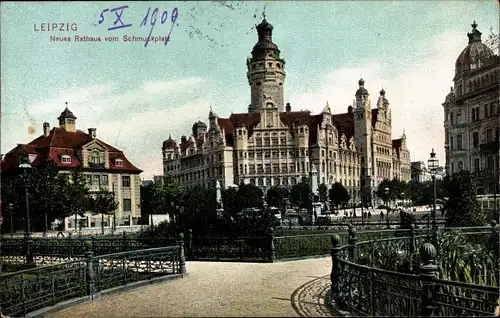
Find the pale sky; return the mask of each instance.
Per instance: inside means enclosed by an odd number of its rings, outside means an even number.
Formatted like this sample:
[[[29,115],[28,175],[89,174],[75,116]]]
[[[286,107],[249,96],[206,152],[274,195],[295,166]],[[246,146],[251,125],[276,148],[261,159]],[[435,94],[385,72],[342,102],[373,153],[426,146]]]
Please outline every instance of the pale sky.
[[[262,20],[262,14],[265,4],[267,20],[274,26],[273,37],[286,61],[285,101],[291,103],[293,110],[307,109],[318,114],[328,102],[334,113],[346,112],[358,87],[357,82],[362,75],[374,107],[381,87],[385,88],[393,116],[392,137],[398,139],[405,129],[412,160],[427,161],[431,148],[435,148],[440,163],[444,164],[444,136],[442,103],[452,84],[455,60],[468,42],[467,34],[474,19],[485,39],[491,28],[499,33],[499,6],[496,0],[480,1],[347,1],[301,2],[297,1],[233,2],[227,1],[193,2],[144,2],[34,3],[10,2],[1,4],[1,152],[6,153],[18,143],[26,143],[42,134],[42,124],[46,121],[53,127],[66,102],[77,117],[77,128],[84,131],[91,127],[97,127],[97,137],[124,151],[131,162],[144,170],[143,178],[151,178],[153,174],[162,174],[161,145],[170,134],[176,139],[189,134],[194,121],[207,119],[210,106],[222,117],[246,111],[251,98],[246,75],[246,60],[258,39],[254,26]],[[140,25],[150,6],[149,23],[154,8],[160,8],[152,35],[165,37],[172,27],[171,14],[175,7],[179,10],[167,47],[163,43],[123,42],[123,35],[147,37],[151,27]],[[113,11],[104,13],[104,23],[98,24],[102,10],[123,6],[130,6],[122,12],[122,21],[131,27],[107,31],[117,17]],[[77,23],[78,31],[39,31],[44,23]],[[101,43],[74,42],[75,35],[101,37]],[[71,36],[71,42],[59,43],[49,41],[50,35],[60,37]],[[120,42],[105,42],[104,36],[119,36]]]

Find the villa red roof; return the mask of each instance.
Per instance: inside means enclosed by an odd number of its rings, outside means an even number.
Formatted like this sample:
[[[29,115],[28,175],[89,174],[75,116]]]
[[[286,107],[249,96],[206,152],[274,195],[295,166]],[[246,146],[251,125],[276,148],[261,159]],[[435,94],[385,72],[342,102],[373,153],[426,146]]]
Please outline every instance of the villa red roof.
[[[52,161],[61,168],[73,168],[82,166],[81,160],[78,156],[77,152],[85,145],[94,140],[86,133],[79,130],[71,132],[59,127],[54,127],[47,136],[42,135],[27,144],[19,144],[5,155],[5,158],[1,161],[0,166],[1,172],[18,167],[19,161],[19,156],[27,154],[35,157],[31,161],[32,165],[39,165],[48,160]],[[141,173],[142,171],[131,163],[125,156],[122,151],[98,139],[94,139],[104,146],[109,154],[109,169],[112,170],[134,173]],[[64,153],[72,158],[70,163],[61,163],[61,157]],[[115,166],[115,159],[121,158],[124,164],[120,166]]]

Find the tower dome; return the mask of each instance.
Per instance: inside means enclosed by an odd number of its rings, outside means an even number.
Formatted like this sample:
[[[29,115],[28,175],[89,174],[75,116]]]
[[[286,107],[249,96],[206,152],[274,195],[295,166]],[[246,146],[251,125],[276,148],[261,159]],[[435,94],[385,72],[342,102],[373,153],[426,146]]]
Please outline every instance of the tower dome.
[[[258,25],[256,27],[258,35],[258,41],[253,48],[252,55],[254,58],[259,57],[266,54],[266,52],[270,50],[279,52],[278,46],[272,41],[272,34],[273,26],[265,19]]]
[[[469,40],[468,44],[460,54],[456,61],[455,70],[455,74],[458,75],[463,72],[468,71],[472,71],[480,68],[484,65],[490,64],[491,59],[494,55],[494,52],[486,45],[482,42],[481,37],[482,33],[477,29],[478,24],[474,21],[471,25],[473,30],[469,33],[467,33]]]
[[[365,95],[369,95],[367,90],[364,87],[364,85],[365,81],[361,78],[358,82],[359,86],[358,90],[357,90],[355,95],[358,96]]]

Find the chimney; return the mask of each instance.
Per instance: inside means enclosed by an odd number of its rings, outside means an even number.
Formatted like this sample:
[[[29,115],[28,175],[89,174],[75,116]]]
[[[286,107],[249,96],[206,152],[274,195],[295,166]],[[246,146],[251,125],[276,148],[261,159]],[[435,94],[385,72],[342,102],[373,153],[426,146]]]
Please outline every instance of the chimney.
[[[290,112],[291,111],[291,107],[290,103],[286,103],[286,112]]]
[[[45,137],[49,136],[50,132],[50,126],[48,122],[44,122],[43,125],[43,133],[44,137]]]
[[[186,136],[182,136],[181,139],[181,143],[183,144],[187,142],[187,140]]]
[[[91,139],[95,139],[96,137],[96,128],[88,128],[88,134]]]

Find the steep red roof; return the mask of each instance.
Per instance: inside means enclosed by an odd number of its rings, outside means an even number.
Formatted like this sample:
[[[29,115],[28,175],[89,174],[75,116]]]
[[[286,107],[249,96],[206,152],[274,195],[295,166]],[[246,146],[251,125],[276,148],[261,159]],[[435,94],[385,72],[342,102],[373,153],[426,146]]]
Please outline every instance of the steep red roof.
[[[400,158],[400,154],[402,142],[402,141],[401,137],[400,139],[396,139],[392,140],[392,144],[393,150],[395,150],[396,157],[399,158]]]
[[[61,168],[73,168],[82,166],[80,158],[78,158],[77,151],[82,149],[83,146],[93,140],[87,133],[79,130],[75,132],[69,132],[64,129],[59,127],[54,127],[47,136],[42,135],[27,144],[19,144],[5,155],[5,158],[1,161],[0,166],[1,172],[18,167],[19,163],[18,159],[20,155],[28,154],[37,156],[32,161],[32,165],[37,166],[48,160],[52,161]],[[123,171],[134,173],[143,172],[131,163],[125,156],[122,151],[98,139],[96,139],[101,145],[105,147],[109,154],[110,170]],[[61,163],[61,157],[64,153],[71,157],[71,163]],[[123,166],[115,166],[115,159],[122,158]]]
[[[402,141],[401,137],[400,139],[396,139],[392,140],[392,147],[395,148],[401,148]]]
[[[372,109],[372,127],[374,127],[376,122],[377,122],[378,116],[378,108],[374,108],[376,109]]]
[[[260,121],[260,113],[234,113],[228,118],[217,118],[217,123],[222,130],[223,128],[225,135],[226,143],[231,146],[233,145],[233,131],[235,127],[244,126],[248,131],[248,136],[252,135],[253,131]],[[293,125],[307,125],[309,128],[309,143],[313,144],[317,142],[317,138],[318,132],[317,127],[323,122],[323,114],[311,115],[310,111],[297,111],[293,112],[279,112],[280,119],[284,125],[290,127],[293,136]],[[341,133],[344,133],[348,139],[354,136],[354,124],[352,111],[344,114],[333,115],[333,123]]]
[[[351,112],[340,114],[336,114],[332,116],[334,126],[336,127],[339,133],[338,135],[339,137],[339,142],[342,135],[343,134],[345,134],[347,140],[354,136],[354,118],[352,110]]]

